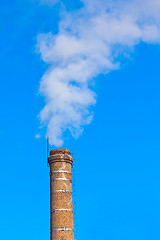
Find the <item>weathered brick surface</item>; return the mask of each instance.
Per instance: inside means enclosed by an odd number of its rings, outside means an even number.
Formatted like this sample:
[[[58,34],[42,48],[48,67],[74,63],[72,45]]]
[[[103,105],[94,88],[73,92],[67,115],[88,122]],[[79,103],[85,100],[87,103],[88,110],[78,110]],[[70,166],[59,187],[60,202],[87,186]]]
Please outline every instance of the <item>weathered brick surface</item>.
[[[72,211],[72,194],[68,192],[69,193],[61,192],[54,192],[56,193],[52,193],[51,198],[51,207],[52,211],[54,209],[71,209]]]
[[[52,150],[50,153],[49,161],[50,167],[50,186],[51,196],[50,200],[51,210],[51,240],[74,240],[74,233],[73,228],[74,230],[73,221],[73,215],[72,192],[72,188],[71,167],[73,159],[71,156],[70,151],[66,149],[58,149],[56,150]]]
[[[61,240],[73,240],[74,238],[74,233],[71,231],[65,232],[67,231],[62,231],[58,232],[54,232],[52,235],[53,238],[52,239],[58,240],[56,239]]]
[[[68,211],[62,211],[60,214],[57,210],[57,212],[52,213],[52,221],[51,223],[53,228],[56,229],[60,228],[64,228],[64,225],[66,228],[70,228],[73,229],[73,221],[72,216],[73,218],[73,213]]]

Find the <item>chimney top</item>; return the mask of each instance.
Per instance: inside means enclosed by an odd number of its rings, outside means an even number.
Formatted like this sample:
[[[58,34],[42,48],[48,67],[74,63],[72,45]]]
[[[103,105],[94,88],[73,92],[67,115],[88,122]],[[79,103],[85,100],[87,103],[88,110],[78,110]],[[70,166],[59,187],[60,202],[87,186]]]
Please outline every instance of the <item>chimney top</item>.
[[[54,149],[56,150],[51,150],[50,153],[50,157],[48,159],[49,164],[51,164],[55,162],[66,162],[71,164],[71,166],[73,162],[73,158],[72,158],[70,150],[66,149]]]
[[[50,156],[57,154],[67,154],[71,155],[71,154],[70,150],[66,149],[54,149],[56,150],[51,150],[50,152]]]

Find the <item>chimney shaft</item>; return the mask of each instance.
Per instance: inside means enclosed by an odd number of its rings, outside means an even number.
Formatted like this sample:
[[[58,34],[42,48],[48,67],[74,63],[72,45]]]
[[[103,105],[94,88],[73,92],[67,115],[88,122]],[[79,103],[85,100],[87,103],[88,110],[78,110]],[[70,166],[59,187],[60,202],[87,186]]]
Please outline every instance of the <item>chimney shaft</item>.
[[[65,149],[55,149],[57,150],[52,150],[50,153],[49,161],[50,169],[50,206],[51,214],[50,221],[51,235],[50,239],[53,240],[74,240],[74,236],[73,215],[72,192],[72,183],[71,170],[71,166],[73,162],[73,159],[69,150]]]

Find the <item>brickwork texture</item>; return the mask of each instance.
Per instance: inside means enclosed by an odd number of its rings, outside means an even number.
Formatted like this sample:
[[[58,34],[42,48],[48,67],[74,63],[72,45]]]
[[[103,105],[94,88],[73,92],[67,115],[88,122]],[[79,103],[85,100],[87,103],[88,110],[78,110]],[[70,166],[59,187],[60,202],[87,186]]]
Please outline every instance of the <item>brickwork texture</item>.
[[[73,161],[73,159],[69,150],[65,149],[55,149],[57,150],[52,150],[50,153],[49,161],[50,169],[50,208],[51,212],[50,225],[51,236],[50,239],[53,240],[74,240],[74,234],[73,215],[72,192],[72,183],[71,168]]]

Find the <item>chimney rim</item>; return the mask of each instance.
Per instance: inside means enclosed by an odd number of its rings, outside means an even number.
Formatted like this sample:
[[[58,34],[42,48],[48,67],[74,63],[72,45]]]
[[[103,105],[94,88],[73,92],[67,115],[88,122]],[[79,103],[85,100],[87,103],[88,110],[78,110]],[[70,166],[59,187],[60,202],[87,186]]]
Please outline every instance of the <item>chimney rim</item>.
[[[59,148],[61,149],[55,149],[50,151],[50,156],[52,156],[56,154],[67,154],[71,155],[71,154],[70,150],[63,148]]]

